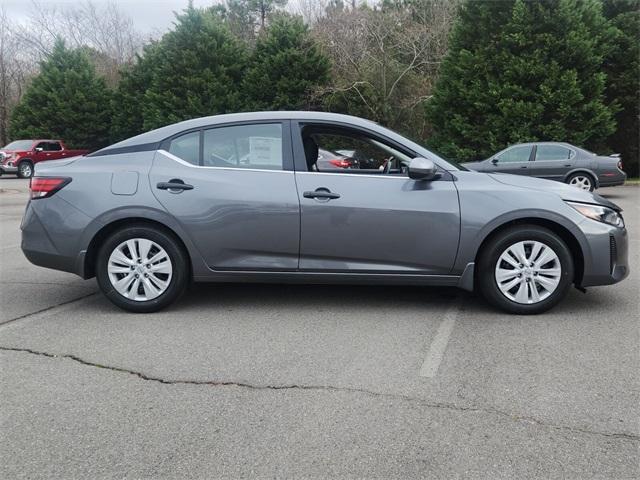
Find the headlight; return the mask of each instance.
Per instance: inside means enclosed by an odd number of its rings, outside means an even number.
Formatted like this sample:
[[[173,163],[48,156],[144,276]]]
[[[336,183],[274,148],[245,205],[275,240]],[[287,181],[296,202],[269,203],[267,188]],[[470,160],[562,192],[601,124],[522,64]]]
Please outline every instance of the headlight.
[[[605,206],[572,202],[565,202],[583,215],[591,219],[614,226],[620,228],[624,228],[625,224],[622,215],[614,210]]]

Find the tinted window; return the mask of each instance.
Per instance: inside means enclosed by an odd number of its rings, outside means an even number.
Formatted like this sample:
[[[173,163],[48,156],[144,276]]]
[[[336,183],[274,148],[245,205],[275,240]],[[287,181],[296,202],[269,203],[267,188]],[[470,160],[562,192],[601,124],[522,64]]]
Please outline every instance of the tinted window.
[[[375,139],[356,132],[344,131],[344,133],[336,131],[328,132],[315,132],[312,127],[303,132],[303,144],[307,144],[306,155],[314,155],[316,145],[318,148],[317,162],[307,158],[307,164],[311,166],[311,171],[339,173],[357,173],[366,170],[370,173],[385,173],[385,167],[387,172],[400,173],[402,167],[408,165],[410,157]],[[309,143],[315,146],[310,149]]]
[[[248,168],[258,169],[283,170],[282,139],[282,126],[278,124],[256,124],[214,128],[204,131],[203,165],[213,167]]]
[[[41,142],[36,145],[35,149],[41,149],[44,151],[46,151],[48,149],[48,145],[47,142]]]
[[[50,151],[58,151],[62,150],[61,145],[58,143],[60,142],[48,142],[45,147],[45,150]]]
[[[199,165],[200,137],[200,131],[193,132],[188,133],[174,139],[170,142],[169,152],[183,160],[194,165]]]
[[[538,145],[536,153],[536,160],[565,160],[571,158],[571,150],[565,147],[552,145]]]
[[[496,157],[500,163],[523,162],[528,162],[532,148],[532,146],[518,146],[507,150]]]

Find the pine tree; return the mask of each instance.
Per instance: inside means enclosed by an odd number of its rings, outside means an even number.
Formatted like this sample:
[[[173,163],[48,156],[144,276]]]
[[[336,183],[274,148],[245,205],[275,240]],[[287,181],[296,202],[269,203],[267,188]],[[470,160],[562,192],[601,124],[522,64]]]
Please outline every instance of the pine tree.
[[[159,43],[152,43],[144,47],[143,54],[137,56],[135,64],[121,71],[121,79],[113,96],[112,106],[113,114],[111,128],[111,141],[116,142],[144,132],[144,121],[143,114],[144,96],[151,81],[154,69],[154,53]]]
[[[190,5],[183,13],[178,15],[175,29],[164,35],[154,51],[151,79],[143,99],[143,128],[147,130],[187,119],[236,111],[241,108],[242,99],[239,87],[246,67],[247,54],[245,46],[236,40],[222,23],[218,15],[211,11],[197,9]]]
[[[640,2],[636,0],[604,0],[604,13],[616,30],[612,49],[605,59],[604,70],[607,74],[607,97],[611,102],[616,101],[621,107],[620,111],[616,114],[617,128],[607,141],[611,150],[622,155],[625,170],[629,176],[636,177],[640,174]]]
[[[67,49],[62,40],[57,40],[51,54],[41,64],[40,72],[32,81],[20,102],[13,112],[10,125],[11,137],[15,139],[24,138],[51,138],[62,139],[69,147],[95,149],[105,146],[109,141],[110,106],[110,92],[106,87],[104,79],[97,76],[93,67],[84,51]]]
[[[493,2],[469,1],[462,6],[460,17],[453,33],[450,51],[443,64],[433,97],[426,108],[435,133],[430,143],[445,154],[457,159],[483,158],[510,144],[538,140],[562,140],[584,147],[599,148],[615,127],[614,114],[617,107],[607,103],[604,96],[606,76],[601,70],[603,59],[609,48],[612,32],[602,14],[601,5],[597,0],[543,0],[532,2],[521,0],[505,0]]]
[[[309,94],[312,89],[327,82],[329,78],[330,61],[321,51],[310,35],[308,28],[300,18],[282,14],[275,18],[266,30],[258,39],[246,74],[242,86],[243,92],[246,96],[245,110],[272,110],[301,109],[308,105]]]

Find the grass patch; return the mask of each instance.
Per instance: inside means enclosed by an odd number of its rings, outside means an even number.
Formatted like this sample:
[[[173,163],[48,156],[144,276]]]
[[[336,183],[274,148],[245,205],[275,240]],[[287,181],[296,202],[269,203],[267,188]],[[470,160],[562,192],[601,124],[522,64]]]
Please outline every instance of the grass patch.
[[[640,178],[636,177],[637,178],[628,178],[625,183],[625,185],[640,185]]]

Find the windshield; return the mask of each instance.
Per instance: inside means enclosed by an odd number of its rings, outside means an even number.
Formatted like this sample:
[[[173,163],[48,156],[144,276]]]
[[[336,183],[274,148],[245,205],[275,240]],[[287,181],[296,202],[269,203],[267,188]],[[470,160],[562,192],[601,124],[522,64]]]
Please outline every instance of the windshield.
[[[2,148],[2,149],[9,150],[30,150],[33,143],[33,140],[19,140],[10,143],[3,147]]]

